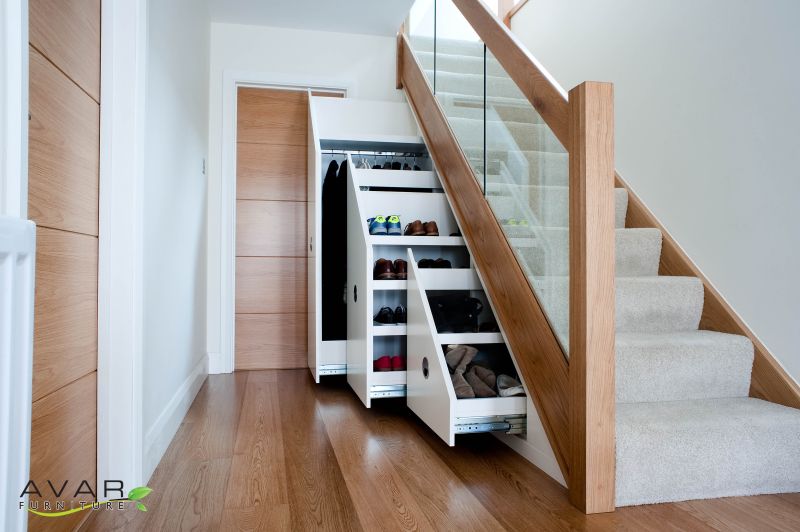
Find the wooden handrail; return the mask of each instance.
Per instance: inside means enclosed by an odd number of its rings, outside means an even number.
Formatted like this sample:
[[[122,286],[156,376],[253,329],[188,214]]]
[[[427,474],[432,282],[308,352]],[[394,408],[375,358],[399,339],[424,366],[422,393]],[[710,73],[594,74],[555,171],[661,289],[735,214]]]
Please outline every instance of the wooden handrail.
[[[522,0],[505,13],[503,17],[503,22],[506,27],[511,28],[511,20],[521,9],[529,0]]]
[[[564,147],[568,148],[569,138],[569,106],[566,96],[539,64],[536,60],[504,25],[500,24],[492,12],[479,0],[452,0],[504,69],[536,110]]]
[[[472,257],[482,277],[486,291],[507,340],[543,425],[564,478],[569,482],[569,430],[568,369],[566,359],[541,307],[532,292],[526,276],[482,192],[439,103],[433,94],[422,69],[405,35],[401,35],[398,59],[403,66],[400,70],[401,82],[420,127]]]

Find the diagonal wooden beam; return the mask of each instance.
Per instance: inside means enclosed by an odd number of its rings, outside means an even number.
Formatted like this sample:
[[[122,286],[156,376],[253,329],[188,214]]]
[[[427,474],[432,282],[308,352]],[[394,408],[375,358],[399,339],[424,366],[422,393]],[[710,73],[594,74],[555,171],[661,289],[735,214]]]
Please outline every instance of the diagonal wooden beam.
[[[477,182],[472,169],[459,146],[443,111],[435,97],[405,36],[401,36],[402,49],[399,53],[401,81],[418,122],[473,259],[479,271],[488,296],[531,396],[565,479],[569,479],[568,452],[568,370],[566,358],[520,265]]]

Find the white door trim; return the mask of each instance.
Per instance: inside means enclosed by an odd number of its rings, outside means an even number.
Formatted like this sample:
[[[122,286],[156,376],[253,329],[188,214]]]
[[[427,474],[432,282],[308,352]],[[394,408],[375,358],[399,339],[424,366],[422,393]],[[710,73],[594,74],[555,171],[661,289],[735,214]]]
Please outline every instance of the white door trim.
[[[209,323],[209,327],[219,327],[220,351],[209,349],[209,374],[230,373],[234,371],[235,300],[236,162],[237,88],[245,87],[277,88],[287,90],[313,90],[342,91],[347,96],[354,96],[355,88],[353,83],[342,80],[326,78],[307,78],[281,74],[225,70],[223,74],[222,97],[222,131],[219,149],[221,165],[221,183],[218,209],[219,217],[215,224],[213,211],[209,210],[209,221],[219,229],[220,256],[208,260],[219,260],[219,292],[221,296],[221,310],[219,314],[220,323]]]
[[[142,216],[142,191],[144,172],[144,132],[147,37],[147,3],[122,0],[102,0],[100,165],[98,315],[97,478],[100,487],[104,480],[122,480],[127,490],[144,484],[143,470],[142,305]]]
[[[28,110],[28,0],[4,0],[0,6],[0,76],[0,214],[27,219]]]

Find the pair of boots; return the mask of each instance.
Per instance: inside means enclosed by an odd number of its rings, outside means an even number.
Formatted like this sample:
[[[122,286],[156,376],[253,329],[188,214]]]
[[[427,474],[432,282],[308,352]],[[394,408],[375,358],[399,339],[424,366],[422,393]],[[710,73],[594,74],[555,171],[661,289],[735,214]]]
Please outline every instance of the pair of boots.
[[[481,366],[474,365],[467,372],[467,367],[479,351],[472,346],[462,345],[452,345],[447,348],[445,356],[448,366],[452,372],[451,377],[457,398],[484,398],[497,396],[494,390],[496,379],[494,372]]]

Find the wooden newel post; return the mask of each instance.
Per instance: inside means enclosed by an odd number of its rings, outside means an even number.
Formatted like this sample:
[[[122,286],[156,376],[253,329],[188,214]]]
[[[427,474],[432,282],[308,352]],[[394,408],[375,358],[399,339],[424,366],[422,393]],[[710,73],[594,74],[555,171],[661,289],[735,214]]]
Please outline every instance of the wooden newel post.
[[[571,502],[587,513],[611,512],[615,508],[615,241],[613,84],[586,81],[569,91],[569,306],[569,349],[570,475],[569,488]]]

